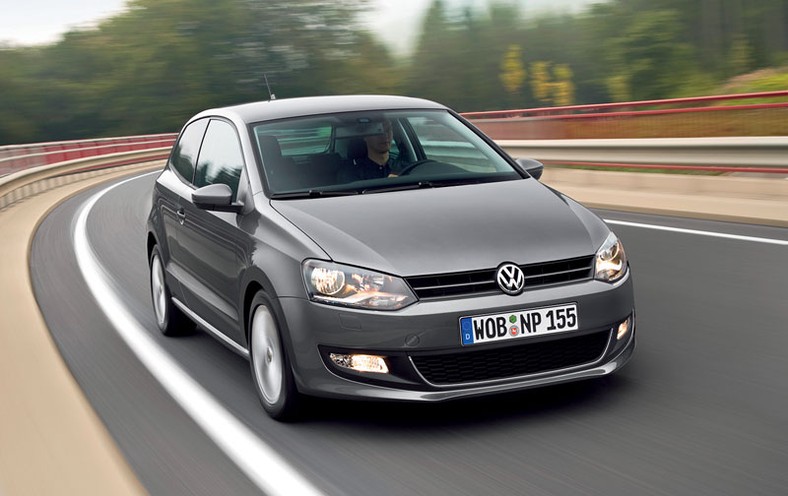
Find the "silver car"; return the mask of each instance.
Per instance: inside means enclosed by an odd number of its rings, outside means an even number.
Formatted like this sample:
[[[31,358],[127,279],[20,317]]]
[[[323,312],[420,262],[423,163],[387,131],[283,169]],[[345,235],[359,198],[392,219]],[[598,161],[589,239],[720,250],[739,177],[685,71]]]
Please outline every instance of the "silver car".
[[[264,409],[275,419],[296,416],[303,395],[378,400],[437,401],[503,392],[606,375],[623,366],[635,348],[635,316],[632,279],[623,245],[602,220],[573,200],[538,182],[543,165],[531,160],[514,160],[455,112],[439,104],[421,99],[385,96],[340,96],[273,100],[204,111],[187,121],[155,186],[147,236],[152,300],[159,329],[170,337],[200,327],[249,360],[254,384]]]

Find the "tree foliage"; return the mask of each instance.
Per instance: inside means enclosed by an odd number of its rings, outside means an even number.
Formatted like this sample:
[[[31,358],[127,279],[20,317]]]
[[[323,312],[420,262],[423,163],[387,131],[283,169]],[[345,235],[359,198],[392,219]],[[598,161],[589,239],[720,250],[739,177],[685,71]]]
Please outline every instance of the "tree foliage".
[[[420,25],[414,53],[398,58],[372,33],[364,32],[357,16],[370,6],[370,0],[130,0],[126,11],[99,24],[96,28],[71,31],[55,44],[41,47],[0,47],[0,144],[176,131],[189,116],[205,108],[268,98],[264,73],[279,98],[319,94],[360,93],[400,93],[434,99],[462,111],[685,96],[713,91],[733,76],[788,63],[788,1],[777,0],[607,0],[576,14],[525,16],[516,0],[491,0],[485,9],[455,8],[446,0],[433,0]]]
[[[526,77],[526,72],[521,55],[521,49],[519,45],[514,44],[509,47],[504,56],[501,66],[500,78],[503,85],[507,92],[511,94],[516,94],[522,87]]]

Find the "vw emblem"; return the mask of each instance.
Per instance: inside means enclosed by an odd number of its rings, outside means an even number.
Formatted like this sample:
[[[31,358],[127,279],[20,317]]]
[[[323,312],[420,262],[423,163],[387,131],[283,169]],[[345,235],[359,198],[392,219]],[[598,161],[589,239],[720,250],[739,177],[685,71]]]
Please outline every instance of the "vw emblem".
[[[496,279],[499,286],[505,293],[513,296],[518,295],[523,292],[525,284],[525,277],[523,272],[518,266],[511,263],[505,263],[498,268],[496,275]]]

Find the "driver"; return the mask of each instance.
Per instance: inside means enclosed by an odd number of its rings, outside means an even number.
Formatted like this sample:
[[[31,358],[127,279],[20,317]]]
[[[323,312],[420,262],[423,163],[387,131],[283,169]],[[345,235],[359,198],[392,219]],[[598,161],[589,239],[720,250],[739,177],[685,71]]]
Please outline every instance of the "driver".
[[[389,155],[393,138],[392,122],[388,120],[382,120],[383,133],[377,135],[367,136],[364,139],[366,146],[366,154],[342,167],[338,173],[338,181],[343,183],[359,180],[373,179],[398,176],[392,171],[399,170],[399,164]]]

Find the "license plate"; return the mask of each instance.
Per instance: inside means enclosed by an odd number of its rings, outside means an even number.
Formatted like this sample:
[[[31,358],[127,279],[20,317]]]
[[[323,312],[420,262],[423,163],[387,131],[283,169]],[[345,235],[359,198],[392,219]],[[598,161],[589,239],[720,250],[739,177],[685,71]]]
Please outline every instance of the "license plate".
[[[575,303],[489,315],[464,317],[460,318],[461,341],[463,346],[499,341],[532,337],[577,330],[580,326]]]

